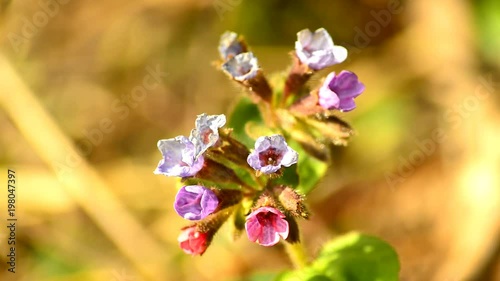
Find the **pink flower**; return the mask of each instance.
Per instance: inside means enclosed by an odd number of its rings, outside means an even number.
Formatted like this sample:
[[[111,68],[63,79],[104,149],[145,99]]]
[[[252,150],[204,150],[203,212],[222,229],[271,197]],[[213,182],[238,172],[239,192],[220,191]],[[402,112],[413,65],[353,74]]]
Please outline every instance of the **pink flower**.
[[[207,238],[207,234],[202,232],[198,231],[196,226],[189,226],[191,227],[184,228],[178,237],[178,240],[180,247],[185,253],[193,255],[202,255],[207,248],[209,243]]]
[[[280,238],[287,239],[289,232],[289,223],[284,219],[285,215],[278,210],[272,207],[261,207],[248,215],[246,219],[245,227],[249,240],[257,243],[263,246],[272,246],[278,243]]]

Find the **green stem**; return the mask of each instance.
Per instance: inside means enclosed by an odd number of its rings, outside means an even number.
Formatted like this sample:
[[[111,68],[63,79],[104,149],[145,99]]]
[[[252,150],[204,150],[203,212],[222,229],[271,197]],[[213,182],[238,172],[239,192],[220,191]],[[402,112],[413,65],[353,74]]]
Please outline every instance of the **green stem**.
[[[303,244],[299,242],[295,243],[289,243],[285,242],[285,248],[288,255],[293,265],[296,269],[299,269],[304,267],[308,265],[308,260]]]

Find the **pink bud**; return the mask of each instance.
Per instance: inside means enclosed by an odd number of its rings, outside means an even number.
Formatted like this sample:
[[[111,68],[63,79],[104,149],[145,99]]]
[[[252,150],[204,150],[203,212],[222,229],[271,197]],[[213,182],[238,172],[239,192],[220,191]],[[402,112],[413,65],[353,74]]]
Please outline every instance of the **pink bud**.
[[[178,240],[180,247],[185,253],[193,255],[201,255],[204,253],[208,246],[207,234],[202,232],[198,231],[196,226],[192,226],[183,229],[178,238]]]

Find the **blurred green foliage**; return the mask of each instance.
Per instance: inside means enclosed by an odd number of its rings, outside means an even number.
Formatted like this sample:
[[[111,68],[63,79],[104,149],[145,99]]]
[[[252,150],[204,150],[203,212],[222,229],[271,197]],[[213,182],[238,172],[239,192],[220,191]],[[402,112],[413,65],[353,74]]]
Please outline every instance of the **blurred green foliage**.
[[[377,238],[363,235],[358,233],[348,233],[327,242],[318,256],[308,267],[291,272],[283,274],[276,279],[280,281],[388,281],[395,281],[399,280],[399,272],[400,268],[397,255],[393,248],[385,242]]]

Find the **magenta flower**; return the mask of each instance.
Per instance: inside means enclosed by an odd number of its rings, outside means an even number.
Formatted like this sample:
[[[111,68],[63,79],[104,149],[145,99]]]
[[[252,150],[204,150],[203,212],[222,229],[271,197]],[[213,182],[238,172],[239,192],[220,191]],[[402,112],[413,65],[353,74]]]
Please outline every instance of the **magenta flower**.
[[[197,116],[195,123],[195,129],[192,130],[189,138],[195,146],[196,154],[195,152],[195,157],[198,157],[203,154],[206,150],[212,146],[217,142],[219,138],[219,134],[218,129],[224,126],[226,122],[226,118],[224,114],[218,115],[207,115],[204,113]]]
[[[354,73],[347,71],[342,71],[336,76],[334,72],[330,73],[326,78],[323,84],[319,90],[319,104],[326,109],[336,109],[342,111],[350,111],[356,108],[354,98],[361,94],[364,91],[365,87],[362,83],[358,81],[358,77]]]
[[[332,38],[324,28],[319,28],[313,34],[309,29],[305,29],[297,33],[298,40],[296,41],[295,46],[297,56],[302,63],[308,65],[311,69],[318,70],[343,62],[347,57],[347,50],[343,47],[334,45]]]
[[[261,207],[248,215],[246,219],[245,227],[249,240],[257,243],[263,246],[273,246],[279,242],[280,238],[285,239],[288,237],[289,231],[289,224],[285,219],[285,215],[277,209],[270,207]]]
[[[227,61],[222,65],[222,69],[231,76],[234,80],[242,82],[253,78],[257,76],[259,68],[257,59],[252,52],[242,53],[237,55],[233,57]]]
[[[196,185],[188,185],[190,186],[185,186],[180,189],[177,194],[174,203],[174,208],[177,213],[184,218],[190,220],[199,220],[204,218],[213,212],[218,207],[219,201],[217,197],[214,192],[202,186]]]
[[[265,174],[271,174],[276,172],[283,166],[288,167],[298,162],[298,153],[290,147],[287,144],[282,135],[273,135],[271,136],[262,136],[257,139],[255,145],[255,150],[248,155],[247,162],[252,168]]]
[[[184,136],[179,136],[171,139],[159,140],[157,146],[163,156],[154,172],[156,174],[162,174],[168,176],[188,177],[193,176],[203,167],[204,161],[203,156],[195,157],[195,146],[189,139]]]
[[[246,47],[243,43],[243,42],[239,40],[239,38],[238,34],[230,31],[225,31],[221,36],[218,48],[220,56],[224,61],[229,59],[241,53],[246,52]]]
[[[192,226],[183,229],[177,239],[180,247],[185,253],[193,255],[202,255],[206,250],[209,244],[207,234],[202,232],[198,231],[196,226]]]

